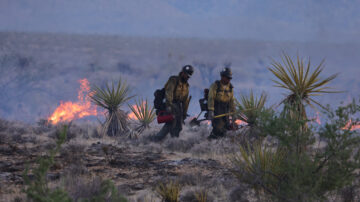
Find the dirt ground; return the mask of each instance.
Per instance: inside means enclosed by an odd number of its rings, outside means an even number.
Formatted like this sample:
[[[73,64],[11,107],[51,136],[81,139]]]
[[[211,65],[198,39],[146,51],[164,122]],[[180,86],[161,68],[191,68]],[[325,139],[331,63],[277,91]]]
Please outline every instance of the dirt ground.
[[[208,201],[251,201],[253,193],[247,188],[239,183],[230,171],[231,167],[228,161],[230,153],[237,151],[231,136],[220,140],[210,141],[206,140],[211,128],[206,124],[196,128],[185,127],[180,138],[173,139],[169,137],[161,142],[153,142],[148,138],[160,129],[157,125],[135,138],[117,137],[101,137],[98,132],[100,127],[92,123],[80,123],[72,124],[68,132],[67,140],[55,158],[55,165],[51,167],[47,175],[48,182],[51,187],[64,187],[72,198],[76,200],[82,197],[96,193],[96,188],[101,180],[106,179],[112,180],[118,188],[119,192],[130,201],[161,201],[154,189],[161,183],[172,181],[178,182],[182,187],[180,194],[180,201],[195,201],[194,193],[200,190],[205,190],[208,196]],[[36,164],[36,159],[40,156],[46,155],[49,150],[55,147],[57,132],[59,127],[40,124],[33,126],[20,123],[1,120],[0,125],[0,201],[26,201],[25,196],[22,192],[23,186],[23,172],[27,166],[33,168]],[[29,178],[34,178],[30,171]]]

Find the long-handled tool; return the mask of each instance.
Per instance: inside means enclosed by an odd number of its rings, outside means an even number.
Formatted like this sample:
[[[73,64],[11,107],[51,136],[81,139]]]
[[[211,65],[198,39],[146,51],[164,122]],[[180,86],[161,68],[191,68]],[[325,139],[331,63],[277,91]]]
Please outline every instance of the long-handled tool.
[[[200,125],[200,124],[202,121],[209,120],[205,118],[206,119],[202,119],[198,120],[198,118],[200,115],[200,113],[198,117],[191,120],[190,122],[190,126]],[[231,113],[227,113],[219,115],[213,117],[214,119],[219,118],[226,116],[227,116],[237,113],[235,112],[229,112]]]
[[[197,122],[199,121],[197,121],[199,117],[200,117],[203,112],[202,110],[195,119],[194,117],[190,122],[189,121],[190,126],[194,126],[198,124]]]

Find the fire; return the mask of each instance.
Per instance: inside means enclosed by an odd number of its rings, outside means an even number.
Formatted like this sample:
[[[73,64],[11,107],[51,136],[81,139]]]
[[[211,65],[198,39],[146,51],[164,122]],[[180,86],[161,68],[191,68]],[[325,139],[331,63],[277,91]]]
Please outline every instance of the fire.
[[[360,123],[355,123],[357,124],[351,125],[353,124],[352,121],[353,120],[348,121],[346,125],[344,125],[346,126],[341,129],[346,130],[350,128],[351,131],[360,129]]]
[[[320,115],[319,114],[321,113],[317,112],[316,113],[316,124],[317,122],[320,126],[321,124]]]
[[[130,119],[137,120],[137,118],[134,112],[132,112],[128,114],[128,118]],[[137,111],[138,111],[138,107],[135,105],[131,106]]]
[[[90,85],[87,79],[86,78],[79,80],[80,85],[81,83],[80,89],[78,93],[78,101],[76,102],[67,101],[67,102],[60,101],[60,106],[57,107],[53,113],[48,119],[51,123],[56,124],[59,122],[63,122],[72,121],[72,120],[81,118],[87,116],[93,116],[97,115],[97,113],[96,106],[93,106],[88,95],[91,95],[90,90]]]
[[[128,117],[129,119],[138,120],[138,119],[135,114],[136,113],[132,112],[128,114]],[[135,103],[133,106],[132,104],[132,108],[136,110],[134,111],[140,112],[141,111]],[[142,107],[145,108],[145,103],[146,105],[145,100],[142,104]]]
[[[237,120],[234,122],[238,125],[245,125],[248,124],[244,121],[240,120]]]

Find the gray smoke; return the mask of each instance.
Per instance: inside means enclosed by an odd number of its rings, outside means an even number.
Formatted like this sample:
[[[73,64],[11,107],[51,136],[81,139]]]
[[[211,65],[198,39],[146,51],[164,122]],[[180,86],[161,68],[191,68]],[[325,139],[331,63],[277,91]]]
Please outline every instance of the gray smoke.
[[[285,51],[292,56],[310,56],[313,66],[319,64],[322,59],[326,58],[324,77],[340,72],[341,74],[330,86],[338,90],[347,90],[347,93],[325,95],[316,99],[325,104],[339,104],[341,100],[346,101],[352,97],[358,97],[360,82],[360,70],[358,66],[360,59],[357,55],[360,51],[360,45],[352,44],[310,43],[288,42],[271,42],[244,40],[213,40],[179,39],[145,38],[89,35],[41,34],[27,34],[3,32],[0,37],[0,117],[13,120],[19,120],[32,123],[38,120],[49,116],[61,101],[76,101],[79,87],[78,79],[87,78],[91,84],[102,85],[108,82],[117,81],[120,77],[128,82],[137,98],[146,98],[152,103],[153,93],[157,88],[162,88],[170,75],[176,75],[186,63],[195,66],[195,73],[189,81],[191,86],[190,93],[193,97],[189,111],[192,116],[199,113],[198,99],[200,99],[204,88],[208,88],[211,83],[219,78],[219,72],[224,66],[232,66],[236,98],[241,93],[247,93],[252,89],[257,93],[264,91],[269,94],[269,105],[280,103],[286,91],[273,87],[273,77],[267,68],[271,65],[271,57],[279,61],[281,53]]]

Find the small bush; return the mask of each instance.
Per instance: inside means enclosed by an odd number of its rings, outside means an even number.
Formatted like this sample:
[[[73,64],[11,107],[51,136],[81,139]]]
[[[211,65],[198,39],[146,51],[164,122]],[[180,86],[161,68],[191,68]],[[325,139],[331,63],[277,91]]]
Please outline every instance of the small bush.
[[[109,136],[115,136],[123,134],[128,131],[128,118],[126,113],[122,110],[120,108],[123,104],[132,98],[134,96],[129,96],[130,89],[126,82],[123,82],[120,78],[116,86],[113,81],[110,87],[108,84],[103,88],[97,87],[99,86],[94,86],[92,91],[89,96],[94,104],[102,108],[107,110],[106,119],[105,123],[102,124],[103,128],[102,135],[106,134]]]
[[[67,193],[63,189],[59,188],[54,189],[50,189],[47,184],[47,178],[46,180],[47,173],[51,166],[53,166],[55,162],[54,159],[55,155],[59,152],[61,145],[65,142],[68,126],[64,126],[63,130],[59,134],[59,138],[56,142],[56,148],[50,151],[48,156],[42,157],[37,160],[38,166],[33,170],[34,178],[32,182],[28,176],[29,170],[27,167],[25,170],[23,176],[26,187],[27,186],[24,190],[29,200],[33,201],[42,202],[62,202],[71,201],[71,200]]]
[[[259,142],[251,148],[249,143],[247,147],[240,145],[239,147],[240,155],[234,155],[231,160],[236,170],[233,170],[233,174],[241,181],[252,185],[252,188],[259,192],[276,190],[278,189],[277,185],[279,180],[283,177],[282,170],[282,164],[285,157],[285,151],[280,149],[274,151],[270,148],[266,146],[262,146]]]
[[[208,200],[208,194],[206,190],[205,189],[202,189],[198,190],[195,194],[195,196],[198,202],[207,202]]]
[[[112,181],[110,180],[98,180],[98,186],[90,192],[87,192],[88,196],[83,198],[80,198],[79,201],[88,202],[126,202],[127,200],[120,194],[119,193],[116,187]],[[89,185],[86,186],[89,187]]]
[[[40,157],[38,160],[38,165],[33,171],[34,176],[34,180],[31,181],[28,176],[29,172],[28,168],[25,169],[23,176],[26,187],[24,190],[27,196],[28,200],[32,201],[41,202],[69,202],[73,201],[73,200],[65,190],[61,188],[49,189],[47,182],[47,173],[50,168],[55,164],[54,158],[57,153],[59,153],[62,144],[65,142],[68,129],[68,126],[64,126],[63,130],[58,133],[58,139],[56,142],[56,147],[49,152],[48,156]],[[74,201],[94,202],[103,202],[107,201],[116,202],[126,202],[127,200],[119,194],[117,189],[113,182],[109,180],[98,180],[98,184],[90,195],[88,190],[91,188],[94,183],[86,183],[83,187],[87,187],[86,196],[81,195],[81,197],[75,197]],[[73,196],[77,189],[72,187],[73,189],[70,190]],[[72,147],[67,147],[70,148],[76,149]],[[76,183],[73,182],[72,185]]]
[[[149,105],[147,100],[143,101],[145,100],[141,99],[136,102],[134,106],[128,105],[131,110],[134,114],[139,123],[139,125],[134,130],[141,134],[144,130],[150,127],[150,123],[153,122],[156,117],[155,111],[154,107],[153,107]]]
[[[357,171],[360,166],[360,137],[355,131],[351,130],[351,125],[347,126],[350,119],[354,117],[360,110],[360,105],[354,102],[344,107],[339,107],[336,111],[328,109],[326,113],[328,117],[328,122],[318,128],[308,127],[307,130],[301,130],[309,121],[290,119],[285,116],[274,114],[267,114],[260,118],[259,125],[260,130],[263,136],[268,136],[272,138],[272,147],[263,147],[256,145],[252,148],[239,147],[240,156],[230,159],[233,163],[235,176],[241,180],[241,182],[251,186],[261,195],[269,199],[276,201],[313,201],[317,200],[324,201],[331,193],[340,191],[346,187],[352,186],[357,177]],[[314,144],[316,138],[318,142]]]
[[[179,202],[179,198],[181,187],[181,185],[177,182],[171,181],[167,183],[160,183],[156,188],[156,193],[159,195],[163,202]]]

